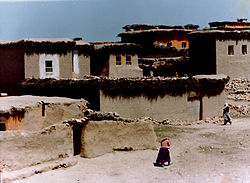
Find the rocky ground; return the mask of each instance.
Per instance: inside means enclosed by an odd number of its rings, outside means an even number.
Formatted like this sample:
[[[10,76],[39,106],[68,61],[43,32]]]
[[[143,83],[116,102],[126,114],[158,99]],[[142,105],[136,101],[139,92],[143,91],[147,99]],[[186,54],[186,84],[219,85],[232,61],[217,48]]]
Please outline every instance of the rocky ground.
[[[75,157],[78,163],[74,166],[66,168],[61,168],[43,173],[39,173],[28,178],[16,181],[14,182],[29,183],[50,183],[55,182],[72,183],[76,182],[85,183],[103,182],[114,183],[118,182],[125,183],[146,183],[171,182],[184,183],[188,182],[197,183],[203,182],[208,183],[246,183],[250,182],[250,128],[249,99],[249,81],[234,80],[226,87],[227,101],[230,105],[233,124],[224,126],[223,119],[219,117],[191,123],[187,122],[167,120],[159,122],[149,118],[142,119],[152,121],[159,141],[165,136],[169,137],[171,144],[170,153],[171,151],[172,164],[163,168],[161,167],[154,167],[153,164],[157,156],[158,151],[154,150],[119,152],[110,153],[96,158],[90,159]]]

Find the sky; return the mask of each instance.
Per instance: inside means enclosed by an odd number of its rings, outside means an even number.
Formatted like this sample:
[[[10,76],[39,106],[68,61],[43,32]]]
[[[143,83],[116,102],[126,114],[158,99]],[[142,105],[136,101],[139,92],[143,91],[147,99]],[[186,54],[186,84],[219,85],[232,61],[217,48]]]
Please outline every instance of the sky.
[[[207,26],[209,22],[220,21],[236,21],[237,18],[247,18],[250,22],[250,0],[35,0],[0,0],[0,40],[13,40],[25,38],[70,38],[81,37],[85,40],[90,42],[117,41],[121,39],[116,35],[124,31],[122,27],[126,25],[137,24],[154,24],[177,25],[196,24],[203,28]]]

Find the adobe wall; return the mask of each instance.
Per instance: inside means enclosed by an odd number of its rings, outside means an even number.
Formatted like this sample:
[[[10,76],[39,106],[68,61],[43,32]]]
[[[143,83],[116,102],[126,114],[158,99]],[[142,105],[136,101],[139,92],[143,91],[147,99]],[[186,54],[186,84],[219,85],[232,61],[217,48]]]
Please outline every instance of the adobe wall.
[[[76,78],[81,78],[87,75],[90,75],[90,56],[80,55],[78,55],[79,65],[79,76],[78,74]]]
[[[153,149],[157,149],[156,136],[153,129],[152,124],[144,122],[133,122],[127,123],[129,122],[115,121],[89,121],[83,128],[81,140],[82,144],[80,155],[84,157],[91,158],[99,156],[117,150],[136,150]]]
[[[180,34],[176,33],[178,34],[174,34],[167,36],[156,36],[155,41],[159,43],[160,41],[163,45],[167,46],[167,43],[170,42],[172,43],[172,47],[176,47],[178,49],[182,49],[182,43],[185,42],[186,44],[186,48],[190,47],[189,46],[189,40],[187,35],[183,34]]]
[[[24,62],[25,66],[25,79],[30,78],[40,78],[39,63],[39,59],[40,55],[38,54],[29,55],[25,54],[24,56],[25,64]]]
[[[132,60],[132,65],[115,65],[115,60],[114,55],[111,54],[109,58],[109,77],[121,78],[122,77],[129,77],[133,78],[138,77],[142,77],[143,75],[143,70],[139,68],[138,63],[138,57],[137,55],[133,55]]]
[[[48,161],[70,156],[73,156],[73,142],[72,129],[69,125],[63,124],[59,124],[50,126],[40,131],[32,131],[34,132],[26,131],[0,131],[0,169],[10,170],[14,170],[42,163]]]
[[[225,91],[223,91],[220,95],[208,97],[206,96],[202,98],[203,106],[203,119],[208,118],[216,117],[221,116],[222,116],[225,100]]]
[[[217,61],[216,66],[217,70],[217,74],[225,74],[231,77],[230,78],[230,79],[239,78],[250,79],[250,51],[250,41],[248,40],[227,40],[221,41],[217,40],[216,43],[216,54],[217,52],[216,61]],[[234,55],[228,55],[228,48],[229,44],[234,46]],[[247,45],[248,53],[245,55],[242,54],[242,45]]]
[[[38,79],[41,78],[40,73],[39,67],[40,54],[36,54],[30,55],[25,54],[24,59],[25,57],[25,79],[30,78],[34,78]],[[72,54],[73,53],[69,52],[65,55],[58,55],[59,57],[59,78],[72,78]]]
[[[72,78],[72,52],[68,52],[66,55],[60,55],[59,58],[59,66],[60,74],[60,78],[66,78],[64,79],[71,78]]]
[[[56,123],[60,123],[66,120],[73,118],[79,118],[84,117],[84,112],[86,109],[86,100],[77,100],[61,98],[61,102],[57,101],[52,101],[56,98],[50,97],[52,98],[46,97],[41,97],[35,100],[35,104],[27,104],[27,106],[19,107],[17,105],[17,112],[7,109],[5,112],[1,111],[0,116],[0,123],[5,123],[6,130],[29,130],[33,131],[36,130],[40,130],[51,125]],[[16,99],[16,103],[18,103],[18,100],[23,103],[27,103],[27,101],[31,100],[31,97],[22,96],[21,99]],[[46,105],[44,107],[44,115],[43,112],[43,106],[41,101],[44,101]],[[0,102],[4,103],[3,98],[0,101]],[[15,103],[12,104],[15,106]],[[33,97],[36,98],[38,97]],[[11,101],[11,97],[10,98]]]
[[[117,97],[113,97],[105,96],[101,91],[100,98],[100,111],[104,111],[106,112],[110,111],[119,113],[123,117],[130,118],[151,117],[158,120],[171,119],[187,119],[187,107],[186,109],[188,95],[172,97],[167,95],[163,97],[158,97],[155,99],[149,100],[148,98],[141,96],[131,98]]]
[[[0,60],[1,64],[0,69],[0,92],[5,93],[5,92],[11,95],[19,94],[17,83],[21,82],[24,78],[24,49],[22,48],[9,48],[7,49],[0,49]]]
[[[155,119],[160,121],[166,119],[176,119],[188,121],[195,121],[200,120],[200,100],[191,102],[188,101],[189,94],[185,94],[181,96],[174,96],[166,95],[163,97],[157,97],[157,99],[149,99],[145,97],[141,96],[126,98],[121,96],[117,97],[112,97],[106,96],[100,91],[100,111],[111,112],[115,112],[119,113],[123,117],[130,118],[151,117]],[[223,106],[225,99],[223,92],[222,94],[216,96],[206,97],[202,97],[202,113],[203,119],[209,117],[213,117],[221,115],[221,110]]]

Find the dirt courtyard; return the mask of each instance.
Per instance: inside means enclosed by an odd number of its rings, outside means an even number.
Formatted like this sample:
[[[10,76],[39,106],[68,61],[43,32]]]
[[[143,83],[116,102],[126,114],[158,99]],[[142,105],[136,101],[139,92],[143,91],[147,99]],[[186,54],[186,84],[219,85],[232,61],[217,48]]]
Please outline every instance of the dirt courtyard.
[[[99,157],[91,159],[82,158],[78,156],[76,157],[78,162],[76,165],[68,168],[63,168],[35,175],[25,179],[16,181],[22,183],[53,183],[57,182],[70,183],[94,183],[99,182],[104,183],[114,183],[118,182],[125,183],[142,183],[175,182],[180,183],[184,182],[199,183],[201,182],[212,183],[216,182],[221,183],[246,183],[250,182],[250,117],[244,118],[233,119],[233,125],[229,125],[224,126],[219,123],[215,124],[209,123],[205,123],[197,125],[185,126],[158,126],[154,129],[159,139],[164,136],[170,137],[171,146],[170,150],[171,154],[172,164],[166,167],[154,167],[153,164],[159,151],[155,150],[151,150],[109,153]]]

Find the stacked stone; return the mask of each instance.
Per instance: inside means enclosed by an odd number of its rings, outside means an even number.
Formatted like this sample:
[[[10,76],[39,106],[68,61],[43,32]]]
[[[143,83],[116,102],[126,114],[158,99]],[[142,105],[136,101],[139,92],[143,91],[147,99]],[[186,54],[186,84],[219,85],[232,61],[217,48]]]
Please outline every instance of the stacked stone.
[[[226,84],[228,85],[225,87],[227,94],[228,92],[229,98],[239,100],[246,100],[250,101],[250,81],[246,79],[235,79]]]

